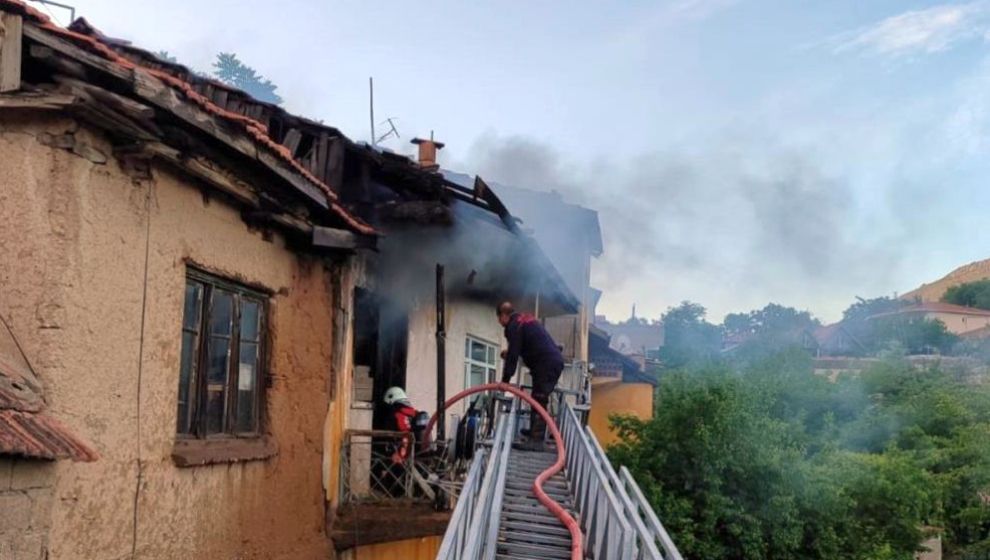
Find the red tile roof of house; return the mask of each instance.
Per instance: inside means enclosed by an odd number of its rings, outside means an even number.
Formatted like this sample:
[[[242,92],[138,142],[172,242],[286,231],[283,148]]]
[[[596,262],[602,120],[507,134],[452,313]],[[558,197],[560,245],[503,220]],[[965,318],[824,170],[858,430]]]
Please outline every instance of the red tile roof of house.
[[[895,311],[875,315],[872,317],[882,317],[902,314],[923,313],[936,313],[959,314],[965,315],[990,317],[990,310],[964,306],[941,302],[922,302],[915,304],[909,305]]]
[[[108,45],[100,40],[101,34],[88,35],[62,28],[52,23],[49,17],[26,4],[21,0],[0,0],[0,10],[21,15],[47,31],[70,41],[75,45],[129,70],[147,73],[180,92],[190,101],[209,113],[238,126],[261,147],[270,151],[319,189],[325,195],[329,209],[356,231],[363,234],[372,235],[377,233],[373,227],[351,214],[337,202],[337,197],[327,184],[323,182],[296,160],[288,149],[271,138],[267,127],[262,123],[250,117],[224,109],[193,89],[191,84],[178,78],[167,72],[135,63],[119,54]]]

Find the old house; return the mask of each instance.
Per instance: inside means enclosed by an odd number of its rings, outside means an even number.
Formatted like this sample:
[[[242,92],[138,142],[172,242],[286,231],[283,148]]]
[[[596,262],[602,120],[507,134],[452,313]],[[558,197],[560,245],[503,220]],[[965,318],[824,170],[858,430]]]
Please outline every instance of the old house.
[[[0,310],[5,332],[0,371],[0,557],[21,559],[156,557],[317,558],[331,554],[326,532],[327,502],[336,499],[335,452],[345,425],[350,378],[340,372],[353,276],[353,250],[374,245],[377,232],[341,205],[330,164],[347,140],[326,132],[320,143],[298,137],[302,120],[120,42],[109,42],[82,21],[65,31],[16,0],[0,0],[0,263]]]
[[[437,143],[422,141],[419,161],[351,141],[332,127],[298,117],[120,40],[110,40],[82,19],[64,30],[16,0],[0,0],[4,31],[0,52],[0,262],[0,313],[14,343],[0,345],[0,496],[7,514],[0,521],[0,556],[17,558],[192,557],[293,558],[326,557],[334,547],[353,557],[417,557],[435,549],[435,543],[397,540],[442,532],[442,514],[418,534],[404,535],[378,517],[371,524],[393,530],[380,535],[347,531],[362,526],[339,509],[348,484],[342,460],[347,433],[381,426],[380,395],[391,385],[405,386],[418,408],[433,411],[439,398],[497,376],[502,338],[493,307],[502,298],[544,318],[576,313],[580,304],[556,269],[494,193],[447,182],[433,164]],[[29,415],[48,443],[4,437]],[[443,286],[438,292],[437,265],[443,266]]]
[[[842,356],[861,355],[867,349],[846,322],[838,322],[832,324],[816,327],[810,332],[805,341],[804,347],[810,350],[816,358],[831,356]]]

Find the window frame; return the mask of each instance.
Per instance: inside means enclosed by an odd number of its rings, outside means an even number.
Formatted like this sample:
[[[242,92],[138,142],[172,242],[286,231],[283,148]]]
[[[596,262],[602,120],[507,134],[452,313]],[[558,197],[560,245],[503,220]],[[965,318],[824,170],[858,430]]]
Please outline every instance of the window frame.
[[[471,384],[471,365],[483,366],[486,370],[486,380],[481,383],[493,383],[498,376],[498,367],[501,349],[499,345],[483,338],[468,333],[465,338],[464,371],[464,389],[475,386]],[[494,359],[492,363],[478,361],[472,358],[471,353],[471,349],[472,341],[486,346],[486,354],[488,349],[492,349]]]
[[[185,321],[185,289],[193,282],[201,287],[197,308],[198,314],[195,347],[187,394],[187,422],[180,427],[178,400],[176,404],[176,420],[175,427],[177,441],[190,442],[253,440],[264,437],[264,407],[269,365],[268,361],[270,341],[268,327],[270,293],[194,268],[188,268],[185,275],[183,302],[182,333],[188,332]],[[217,288],[233,295],[227,358],[227,374],[224,386],[224,411],[221,431],[209,434],[209,416],[207,412],[209,344],[213,334],[209,332],[211,314],[215,301],[213,296]],[[254,403],[255,412],[251,431],[237,432],[238,394],[240,355],[242,341],[257,345]],[[241,341],[241,319],[244,299],[258,305],[258,323],[256,340]],[[183,361],[180,346],[179,381],[181,391]],[[179,431],[185,426],[188,431]]]

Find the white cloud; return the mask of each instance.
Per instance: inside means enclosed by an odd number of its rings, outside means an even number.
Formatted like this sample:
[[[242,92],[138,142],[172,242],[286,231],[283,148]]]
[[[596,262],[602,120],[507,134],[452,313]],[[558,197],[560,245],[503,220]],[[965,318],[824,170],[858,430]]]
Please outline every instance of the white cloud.
[[[982,37],[990,31],[990,7],[985,0],[961,4],[943,4],[924,9],[908,11],[882,20],[873,25],[837,37],[835,52],[854,51],[868,52],[891,57],[916,54],[928,54],[944,51],[962,42]]]

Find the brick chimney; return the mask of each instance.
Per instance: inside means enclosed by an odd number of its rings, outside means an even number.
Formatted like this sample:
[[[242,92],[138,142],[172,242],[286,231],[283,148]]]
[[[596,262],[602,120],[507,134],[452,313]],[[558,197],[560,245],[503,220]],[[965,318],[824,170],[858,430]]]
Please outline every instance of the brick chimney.
[[[434,140],[432,131],[429,139],[414,138],[411,143],[418,145],[418,163],[423,169],[435,170],[439,168],[437,161],[437,152],[445,146],[443,143]]]

